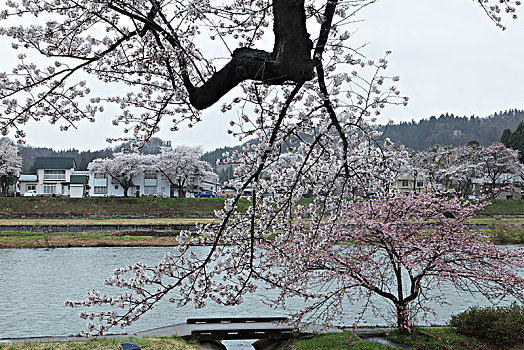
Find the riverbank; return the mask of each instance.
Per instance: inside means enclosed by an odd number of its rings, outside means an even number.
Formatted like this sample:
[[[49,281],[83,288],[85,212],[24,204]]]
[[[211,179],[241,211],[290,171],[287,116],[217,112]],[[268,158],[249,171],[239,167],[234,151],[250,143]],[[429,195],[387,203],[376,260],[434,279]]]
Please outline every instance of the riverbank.
[[[126,218],[94,219],[0,219],[0,248],[48,248],[71,247],[135,247],[174,246],[179,244],[178,235],[181,230],[195,231],[197,224],[205,224],[216,223],[217,219],[209,218]],[[524,244],[524,218],[476,218],[471,220],[471,224],[490,234],[495,244]]]
[[[0,218],[117,218],[148,218],[189,217],[214,217],[214,211],[223,209],[225,198],[156,198],[152,197],[144,198],[99,197],[81,198],[49,197],[0,197]],[[524,216],[524,200],[494,200],[492,204],[488,206],[478,213],[479,216]],[[250,202],[246,199],[241,199],[238,204],[239,211],[246,210]],[[299,204],[305,205],[311,202],[312,198],[304,198],[299,201]]]
[[[72,247],[139,247],[174,246],[179,244],[178,235],[181,230],[195,231],[197,224],[208,224],[218,222],[214,218],[170,218],[144,219],[128,218],[112,219],[0,219],[0,249],[13,248],[49,248]],[[471,224],[489,233],[496,244],[524,244],[524,218],[479,218],[471,220]]]
[[[159,198],[151,197],[143,198],[128,197],[130,198],[111,197],[72,198],[59,197],[0,197],[0,218],[117,218],[142,218],[203,217],[214,217],[214,211],[223,209],[225,198]],[[246,199],[241,199],[238,204],[239,210],[246,210],[250,202]]]
[[[214,218],[162,218],[150,219],[123,218],[121,219],[0,219],[0,248],[48,248],[71,247],[118,247],[173,246],[179,244],[178,237],[181,230],[196,231],[196,224],[210,224],[218,221]]]

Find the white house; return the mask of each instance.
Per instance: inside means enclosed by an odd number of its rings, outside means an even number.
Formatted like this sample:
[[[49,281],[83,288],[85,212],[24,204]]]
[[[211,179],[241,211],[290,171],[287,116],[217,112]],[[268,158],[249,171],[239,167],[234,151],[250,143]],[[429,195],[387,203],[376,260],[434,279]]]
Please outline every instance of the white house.
[[[166,197],[178,197],[178,187],[172,186],[168,180],[157,171],[146,171],[138,176],[134,176],[132,181],[133,185],[128,189],[128,196],[135,197],[145,196]],[[89,196],[96,197],[124,197],[124,190],[121,185],[107,174],[92,172],[89,177]],[[196,193],[206,192],[215,192],[219,189],[216,177],[207,177],[196,175],[190,177],[186,189],[186,197],[194,197]]]
[[[170,197],[170,185],[168,181],[162,178],[162,176],[157,172],[151,171],[153,172],[146,172],[133,178],[133,184],[128,191],[128,196],[134,197],[145,196]],[[124,189],[120,184],[105,173],[97,173],[95,172],[90,174],[90,184],[89,195],[95,197],[124,197]]]
[[[75,171],[76,164],[73,157],[37,157],[34,164],[34,168],[38,174],[34,175],[21,175],[18,181],[19,185],[20,194],[22,197],[26,191],[35,190],[38,195],[78,197],[83,197],[87,194],[88,173]]]

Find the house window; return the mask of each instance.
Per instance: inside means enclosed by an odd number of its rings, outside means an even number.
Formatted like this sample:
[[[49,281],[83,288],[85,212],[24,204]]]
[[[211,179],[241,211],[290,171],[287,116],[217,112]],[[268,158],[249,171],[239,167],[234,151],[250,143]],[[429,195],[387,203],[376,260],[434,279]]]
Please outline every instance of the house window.
[[[119,189],[118,185],[115,185],[114,187],[115,189]]]
[[[416,186],[418,187],[422,187],[423,185],[423,181],[417,181]]]
[[[106,178],[106,174],[104,173],[95,173],[94,176],[95,179],[104,179]]]
[[[107,187],[105,186],[94,186],[94,194],[106,194],[107,192]]]
[[[55,194],[56,192],[56,184],[44,184],[44,193],[47,194]]]
[[[409,182],[406,180],[402,180],[401,182],[401,186],[403,187],[407,187],[409,186]]]
[[[146,172],[144,175],[144,179],[157,179],[157,175],[156,172]]]
[[[34,184],[28,184],[27,183],[26,188],[27,191],[34,190],[36,191],[36,185]]]
[[[513,199],[513,195],[506,195],[506,199]]]
[[[62,195],[67,195],[69,192],[69,185],[63,185],[62,188]]]
[[[155,186],[145,186],[144,189],[144,194],[149,195],[155,195],[157,192],[157,187]]]
[[[66,178],[66,171],[64,170],[44,170],[44,180],[65,180]]]

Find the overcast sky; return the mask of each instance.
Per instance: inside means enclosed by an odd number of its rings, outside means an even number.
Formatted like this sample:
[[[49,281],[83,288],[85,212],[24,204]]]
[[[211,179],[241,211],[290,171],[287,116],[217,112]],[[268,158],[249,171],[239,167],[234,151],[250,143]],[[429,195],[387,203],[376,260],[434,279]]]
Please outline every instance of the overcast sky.
[[[355,45],[368,43],[364,50],[369,58],[381,58],[386,50],[391,50],[389,70],[390,75],[399,75],[401,79],[399,86],[403,95],[410,96],[410,104],[406,107],[393,107],[385,109],[381,121],[393,120],[398,121],[425,118],[447,112],[462,115],[488,116],[497,111],[513,108],[524,109],[524,7],[517,12],[523,19],[512,20],[505,17],[506,31],[502,31],[494,25],[473,0],[381,0],[377,4],[367,8],[358,16],[365,20],[355,26],[356,32],[353,37]],[[99,116],[95,124],[84,122],[78,123],[78,129],[60,133],[57,127],[46,122],[32,123],[27,128],[27,143],[34,146],[44,146],[58,149],[75,148],[83,150],[107,147],[106,138],[120,133],[120,129],[111,125],[112,116],[117,112],[108,108],[104,115]],[[191,129],[182,130],[176,133],[170,132],[168,122],[163,126],[158,136],[175,144],[202,145],[206,151],[226,145],[236,145],[238,141],[226,133],[229,119],[211,107],[204,115],[204,121]],[[4,57],[0,62],[1,68],[7,68]]]

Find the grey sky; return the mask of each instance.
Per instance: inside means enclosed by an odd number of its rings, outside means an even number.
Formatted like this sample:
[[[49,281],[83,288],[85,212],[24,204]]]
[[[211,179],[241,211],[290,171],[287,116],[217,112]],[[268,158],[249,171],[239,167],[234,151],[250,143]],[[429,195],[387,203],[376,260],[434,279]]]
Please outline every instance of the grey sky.
[[[369,43],[363,50],[369,58],[379,58],[388,50],[393,50],[388,71],[390,75],[398,75],[402,78],[399,84],[402,94],[411,97],[408,107],[388,107],[379,121],[392,119],[396,122],[403,120],[419,119],[448,112],[458,115],[470,115],[487,116],[497,111],[512,108],[524,108],[524,66],[524,20],[505,18],[506,31],[502,31],[494,25],[473,0],[383,0],[364,10],[359,17],[366,20],[353,26],[357,31],[352,38],[355,45]],[[121,128],[112,126],[111,120],[116,111],[108,108],[104,114],[98,117],[96,123],[82,122],[77,125],[79,129],[61,133],[57,127],[46,122],[32,123],[26,128],[28,145],[56,148],[99,149],[110,145],[105,142],[106,138],[120,134]],[[183,129],[176,133],[169,131],[169,122],[164,124],[158,136],[175,144],[202,145],[206,151],[225,145],[233,145],[239,142],[226,133],[229,119],[214,107],[205,112],[203,122],[190,129]],[[0,60],[1,67],[6,68],[5,57]],[[524,7],[516,13],[524,18]]]

